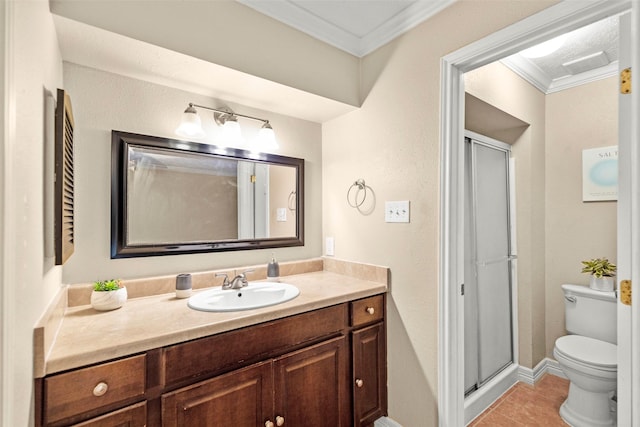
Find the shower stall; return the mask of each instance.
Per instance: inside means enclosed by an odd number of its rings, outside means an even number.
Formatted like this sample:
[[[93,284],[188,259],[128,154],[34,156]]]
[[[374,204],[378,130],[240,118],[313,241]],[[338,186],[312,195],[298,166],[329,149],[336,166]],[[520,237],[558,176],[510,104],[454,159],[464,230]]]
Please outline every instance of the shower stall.
[[[516,256],[512,215],[513,207],[510,150],[509,145],[468,131],[465,138],[465,210],[464,239],[465,257],[464,288],[464,374],[465,396],[480,394],[486,384],[515,363],[513,283]]]

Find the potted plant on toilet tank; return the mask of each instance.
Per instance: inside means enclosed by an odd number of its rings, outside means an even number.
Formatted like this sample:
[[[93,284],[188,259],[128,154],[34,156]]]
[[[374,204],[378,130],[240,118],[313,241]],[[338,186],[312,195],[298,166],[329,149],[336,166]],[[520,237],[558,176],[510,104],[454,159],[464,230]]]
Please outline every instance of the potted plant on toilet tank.
[[[91,297],[91,304],[94,309],[101,311],[113,310],[121,307],[127,301],[127,291],[119,279],[111,279],[107,280],[94,282],[94,288]]]
[[[617,267],[606,258],[596,258],[588,260],[582,261],[583,266],[582,273],[588,273],[591,275],[590,280],[590,288],[601,291],[613,291],[614,289],[615,275]]]

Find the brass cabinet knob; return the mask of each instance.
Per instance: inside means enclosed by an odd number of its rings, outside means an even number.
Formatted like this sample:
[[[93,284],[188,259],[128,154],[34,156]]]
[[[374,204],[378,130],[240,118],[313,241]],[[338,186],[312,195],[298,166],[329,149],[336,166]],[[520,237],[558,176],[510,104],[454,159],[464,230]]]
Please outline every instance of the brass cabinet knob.
[[[108,385],[104,382],[100,382],[94,387],[93,391],[93,395],[97,397],[103,396],[108,390]]]
[[[359,388],[363,387],[364,383],[364,381],[363,380],[358,378],[358,379],[355,380],[355,383],[358,388]]]
[[[368,314],[373,315],[375,313],[375,309],[372,307],[367,307],[366,309],[367,313],[370,313]]]
[[[285,424],[285,420],[284,417],[280,416],[276,416],[276,425],[279,427],[283,426]]]
[[[270,420],[267,420],[265,423],[265,427],[274,427],[274,423]]]

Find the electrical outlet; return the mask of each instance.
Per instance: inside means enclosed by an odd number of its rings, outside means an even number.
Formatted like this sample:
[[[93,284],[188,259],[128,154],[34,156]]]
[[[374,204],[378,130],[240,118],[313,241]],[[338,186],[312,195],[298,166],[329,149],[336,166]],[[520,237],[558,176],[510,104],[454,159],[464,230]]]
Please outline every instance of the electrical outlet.
[[[392,223],[406,223],[410,222],[410,205],[409,201],[385,201],[385,222]]]
[[[326,237],[325,242],[325,252],[327,256],[334,256],[335,252],[334,249],[334,238],[332,237]]]
[[[277,208],[277,216],[276,221],[279,222],[286,222],[287,220],[287,209],[285,208]]]

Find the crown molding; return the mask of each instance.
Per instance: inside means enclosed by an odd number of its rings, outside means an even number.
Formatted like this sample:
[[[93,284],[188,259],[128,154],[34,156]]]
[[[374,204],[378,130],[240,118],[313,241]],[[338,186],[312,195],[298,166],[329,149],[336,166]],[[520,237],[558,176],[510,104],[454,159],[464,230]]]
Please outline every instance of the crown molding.
[[[412,4],[388,20],[382,25],[364,37],[360,41],[360,47],[356,56],[362,57],[370,53],[404,33],[408,31],[452,4],[456,0],[439,0],[426,2],[418,1]]]
[[[282,1],[236,0],[238,2],[257,11],[337,48],[358,57],[363,57],[429,18],[453,3],[456,0],[416,1],[389,19],[383,24],[363,37],[359,37],[308,11],[298,6],[293,2],[288,0]]]
[[[575,75],[571,75],[552,80],[538,67],[534,63],[515,55],[510,57],[502,59],[500,62],[509,68],[515,73],[531,84],[545,94],[550,94],[596,81],[616,75],[618,71],[618,61],[614,61],[607,65]]]

